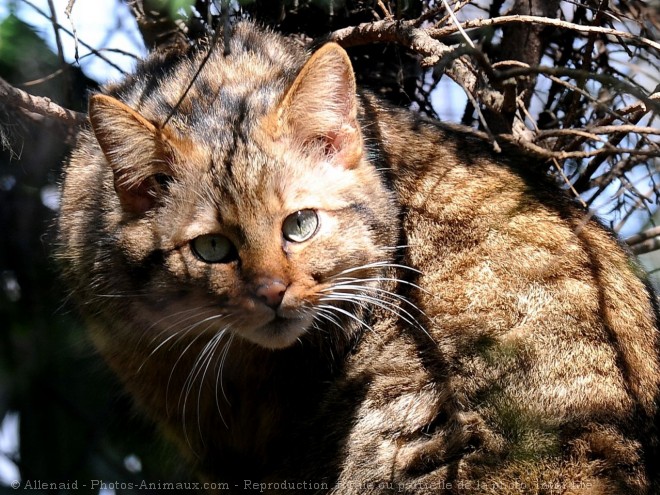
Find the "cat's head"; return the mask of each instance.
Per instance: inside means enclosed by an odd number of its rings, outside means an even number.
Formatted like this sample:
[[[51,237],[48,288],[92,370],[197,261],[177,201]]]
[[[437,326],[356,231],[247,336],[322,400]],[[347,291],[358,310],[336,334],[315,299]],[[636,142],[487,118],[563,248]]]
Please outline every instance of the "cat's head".
[[[357,297],[371,286],[386,261],[390,259],[397,234],[397,216],[392,197],[374,163],[370,163],[360,118],[354,77],[348,56],[337,44],[327,44],[314,54],[296,75],[272,96],[241,95],[239,89],[220,81],[214,97],[190,101],[190,94],[182,100],[189,112],[206,112],[206,118],[174,118],[162,126],[166,116],[151,119],[116,99],[102,94],[90,97],[90,121],[115,186],[107,216],[117,250],[127,260],[126,271],[149,264],[144,292],[151,294],[145,299],[136,300],[154,320],[162,319],[164,328],[173,332],[183,325],[195,332],[226,330],[271,350],[291,346],[305,334],[326,327],[339,332],[353,305],[364,304],[368,296]],[[218,56],[211,64],[231,64],[231,55],[225,60]]]

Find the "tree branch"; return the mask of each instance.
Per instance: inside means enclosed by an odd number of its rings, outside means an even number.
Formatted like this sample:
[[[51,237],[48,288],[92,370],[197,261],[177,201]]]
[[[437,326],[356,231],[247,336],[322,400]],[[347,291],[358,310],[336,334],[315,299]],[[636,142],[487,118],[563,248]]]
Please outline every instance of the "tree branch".
[[[160,9],[156,8],[158,5],[153,2],[147,7],[144,0],[131,0],[126,3],[135,19],[146,46],[152,51],[157,48],[166,50],[171,49],[176,49],[187,44],[186,29],[185,25],[177,22],[171,18],[167,9],[167,4],[163,2]]]
[[[632,125],[627,125],[596,126],[589,126],[583,129],[570,128],[564,129],[550,129],[541,131],[536,135],[536,140],[541,140],[562,135],[579,135],[593,140],[602,141],[602,139],[597,135],[606,134],[622,133],[627,134],[632,133],[643,134],[660,135],[660,128]]]
[[[81,45],[88,49],[92,53],[110,66],[117,70],[122,74],[126,75],[126,72],[122,68],[115,64],[101,53],[101,51],[95,49],[95,48],[81,40],[78,40],[77,36],[72,32],[60,24],[58,23],[54,25],[59,30],[67,34],[76,40],[80,42]],[[29,0],[22,0],[22,2],[28,5],[45,18],[50,20],[50,16]]]
[[[588,26],[576,24],[558,19],[545,17],[522,15],[512,15],[510,16],[502,16],[486,19],[475,19],[459,24],[464,30],[468,29],[500,26],[515,23],[528,23],[545,26],[549,26],[576,31],[584,34],[595,33],[612,36],[637,42],[645,45],[660,51],[660,43],[654,41],[631,33],[614,29],[595,26]],[[432,28],[427,31],[428,36],[437,39],[441,39],[458,32],[458,27],[450,25],[440,28]]]
[[[331,33],[329,40],[334,41],[346,48],[353,46],[371,43],[395,42],[423,56],[421,63],[422,67],[430,67],[434,66],[444,59],[448,64],[445,73],[464,89],[470,100],[482,102],[495,113],[500,112],[504,99],[503,95],[498,91],[490,87],[483,79],[484,72],[488,76],[492,71],[490,64],[485,61],[482,54],[478,50],[470,49],[460,46],[452,48],[429,36],[426,29],[416,27],[415,21],[385,20],[368,23],[364,23],[357,26],[344,28]],[[462,56],[467,53],[473,54],[482,64],[479,71],[467,57]],[[483,122],[484,126],[488,129],[488,124]]]
[[[78,126],[84,123],[88,117],[85,114],[64,108],[58,105],[48,98],[42,97],[34,96],[7,83],[4,79],[0,78],[0,100],[4,105],[22,110],[58,121],[70,127]]]
[[[541,74],[550,76],[561,77],[563,76],[578,79],[585,78],[597,81],[609,88],[617,89],[625,93],[631,94],[643,102],[649,110],[660,111],[660,102],[655,100],[639,87],[634,86],[612,76],[606,74],[589,72],[585,70],[574,69],[563,67],[536,66],[522,67],[519,66],[496,73],[498,78],[503,80],[531,74]]]
[[[626,239],[625,241],[628,245],[633,253],[637,255],[644,254],[655,250],[660,249],[660,227],[654,227]]]

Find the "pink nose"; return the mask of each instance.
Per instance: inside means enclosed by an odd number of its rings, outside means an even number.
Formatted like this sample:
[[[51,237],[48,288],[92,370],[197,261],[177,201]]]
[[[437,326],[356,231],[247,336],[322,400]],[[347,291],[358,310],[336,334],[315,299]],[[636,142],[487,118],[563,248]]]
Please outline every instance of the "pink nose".
[[[256,292],[257,297],[261,299],[265,304],[275,310],[281,303],[287,288],[287,286],[283,281],[276,279],[268,279],[270,280],[265,280],[257,287]]]

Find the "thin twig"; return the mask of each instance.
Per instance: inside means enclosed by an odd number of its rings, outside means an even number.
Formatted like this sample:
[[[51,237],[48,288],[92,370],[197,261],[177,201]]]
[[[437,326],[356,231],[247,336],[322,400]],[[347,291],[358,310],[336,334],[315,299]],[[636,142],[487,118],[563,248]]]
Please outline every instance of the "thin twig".
[[[441,0],[444,6],[453,23],[453,24],[460,33],[463,38],[470,47],[474,49],[476,47],[472,41],[461,25],[456,16],[453,10],[449,4],[447,0]]]
[[[76,0],[69,0],[65,10],[65,14],[71,25],[74,41],[74,59],[79,63],[79,42],[75,25],[71,16],[72,14],[72,10],[74,6]]]
[[[644,194],[637,188],[636,183],[642,182],[643,178],[633,182],[627,177],[625,173],[621,173],[618,178],[622,186],[615,196],[616,199],[623,198],[623,204],[619,207],[612,207],[620,210],[625,210],[626,203],[624,199],[629,198],[636,202],[628,208],[628,210],[618,224],[613,227],[614,232],[618,233],[630,219],[636,211],[645,210],[648,217],[652,217],[653,213],[648,206],[653,203],[654,190],[649,191],[647,194]]]
[[[557,159],[553,158],[551,161],[558,172],[573,194],[575,198],[579,201],[582,206],[586,208],[587,206],[584,200],[580,196],[577,190],[573,186],[568,178],[565,174],[563,169]]]
[[[622,155],[627,154],[639,156],[658,156],[658,150],[641,150],[615,147],[611,146],[590,150],[578,151],[553,151],[526,141],[522,141],[519,137],[509,134],[497,134],[496,137],[501,140],[520,146],[526,150],[542,158],[551,159],[555,158],[561,160],[587,158],[599,156],[607,157],[621,154]]]
[[[660,128],[631,125],[625,125],[598,126],[591,127],[591,126],[581,129],[570,128],[566,129],[551,129],[539,131],[535,139],[540,140],[563,135],[579,135],[594,140],[603,141],[599,134],[628,133],[645,134],[660,135]]]
[[[513,15],[509,16],[502,16],[486,19],[475,19],[459,24],[462,29],[480,28],[498,26],[515,23],[529,23],[537,25],[552,26],[559,28],[576,31],[584,34],[595,33],[614,36],[638,42],[660,51],[660,44],[652,40],[620,30],[595,26],[588,26],[576,24],[566,21],[545,17],[525,15]],[[457,32],[458,27],[450,25],[442,28],[436,28],[428,30],[428,35],[436,39],[441,39]]]
[[[60,75],[64,72],[64,68],[60,68],[49,74],[43,77],[29,81],[19,84],[19,86],[26,87],[34,86],[39,85],[51,80]]]
[[[99,50],[97,50],[90,45],[79,39],[81,45],[88,49],[102,60],[112,67],[120,72],[121,74],[126,75],[126,72],[120,67],[115,64],[110,60],[104,56],[102,54]],[[47,14],[37,6],[29,0],[20,0],[28,5],[36,11],[45,18],[50,18]],[[57,24],[57,28],[75,39],[77,38],[73,33],[66,28],[60,24]]]
[[[159,128],[163,129],[174,115],[190,91],[215,50],[222,32],[220,29],[216,29],[208,50],[186,88],[179,98],[176,104],[169,113],[164,121],[160,124]],[[225,31],[224,43],[225,57],[229,54],[228,49],[230,45],[228,37],[229,31]]]
[[[631,251],[637,256],[658,250],[660,249],[660,237],[656,237],[630,247]]]
[[[48,2],[50,13],[50,18],[55,38],[58,58],[61,66],[64,67],[66,64],[62,42],[59,30],[55,7],[53,1],[54,0],[48,0]]]
[[[613,111],[608,106],[605,110],[607,114],[593,124],[596,127],[602,127],[611,125],[618,120],[628,125],[635,125],[649,111],[643,102],[637,102],[615,111]],[[566,150],[572,150],[580,148],[584,143],[585,139],[578,137],[563,148]],[[654,93],[649,97],[654,100],[660,100],[660,93]],[[596,102],[601,109],[601,103]]]
[[[384,4],[382,1],[383,0],[378,0],[378,5],[382,11],[386,19],[392,19],[393,17],[392,13],[389,10]]]
[[[619,90],[634,96],[645,103],[646,107],[660,112],[660,103],[651,98],[643,89],[624,82],[614,77],[604,74],[591,72],[563,67],[533,66],[527,67],[518,67],[510,69],[497,73],[497,77],[502,80],[533,74],[540,74],[561,77],[570,77],[574,79],[588,78],[597,81],[610,88]]]

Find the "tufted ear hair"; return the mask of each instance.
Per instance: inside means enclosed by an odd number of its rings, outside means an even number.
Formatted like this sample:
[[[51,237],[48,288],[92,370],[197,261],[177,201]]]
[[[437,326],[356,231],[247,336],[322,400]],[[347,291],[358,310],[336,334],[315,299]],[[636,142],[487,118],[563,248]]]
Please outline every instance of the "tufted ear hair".
[[[89,104],[89,116],[94,134],[113,172],[114,178],[114,187],[123,209],[127,213],[139,216],[155,206],[166,184],[172,177],[171,162],[174,148],[172,143],[161,130],[129,106],[110,96],[98,94],[91,97]]]
[[[315,52],[304,66],[276,109],[277,134],[288,135],[307,146],[319,145],[332,161],[348,168],[352,168],[358,164],[363,152],[363,144],[357,116],[358,105],[355,79],[351,63],[345,51],[335,43],[328,43]]]

